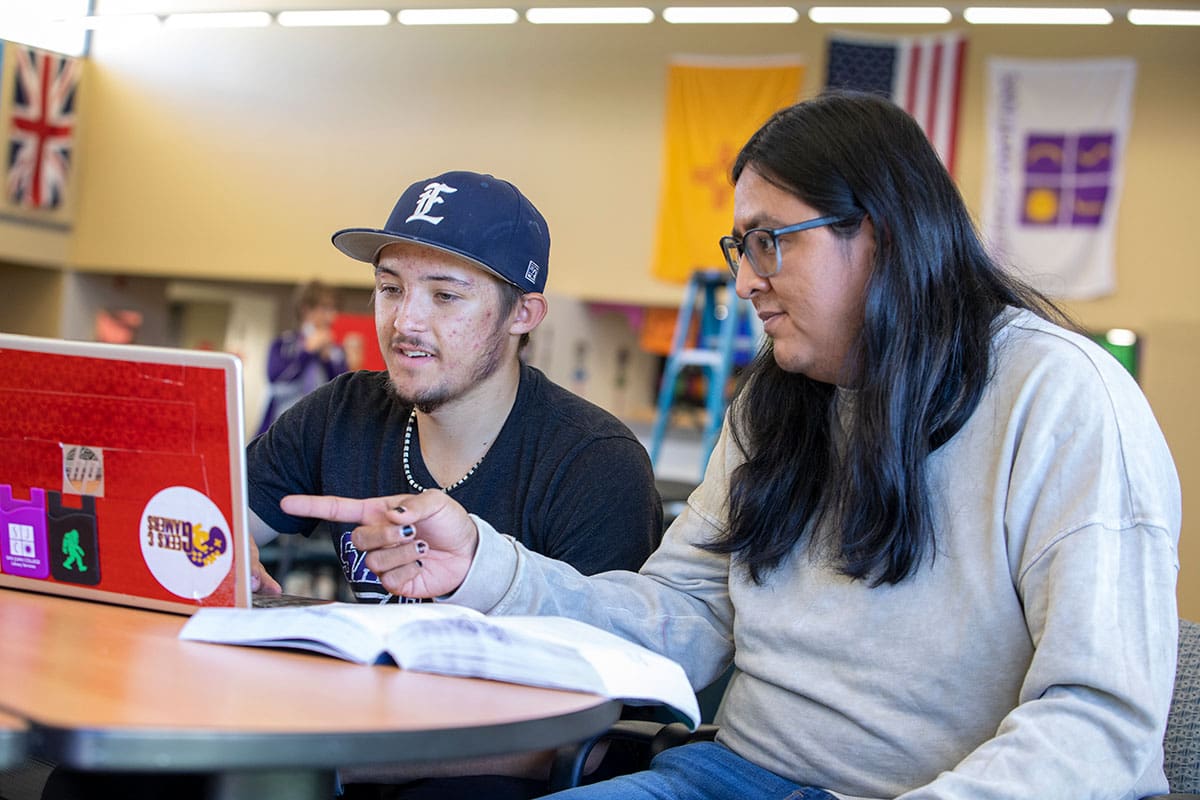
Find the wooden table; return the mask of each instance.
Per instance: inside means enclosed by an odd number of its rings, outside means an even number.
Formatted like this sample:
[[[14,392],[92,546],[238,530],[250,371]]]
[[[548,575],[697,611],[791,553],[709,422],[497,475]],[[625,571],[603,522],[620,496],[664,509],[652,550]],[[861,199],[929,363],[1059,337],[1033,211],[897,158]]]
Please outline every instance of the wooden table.
[[[182,641],[177,638],[184,616],[0,589],[0,708],[30,723],[30,753],[76,769],[107,771],[205,772],[215,774],[216,795],[230,797],[330,798],[338,766],[455,760],[557,747],[599,733],[618,719],[620,702],[585,694],[405,671],[393,666],[364,666],[307,653]]]

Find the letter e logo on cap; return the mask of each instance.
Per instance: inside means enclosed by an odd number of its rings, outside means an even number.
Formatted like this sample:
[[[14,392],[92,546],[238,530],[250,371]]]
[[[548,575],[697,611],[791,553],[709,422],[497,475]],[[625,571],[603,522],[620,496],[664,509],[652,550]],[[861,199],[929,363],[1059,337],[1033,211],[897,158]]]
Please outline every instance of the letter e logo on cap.
[[[443,193],[447,194],[456,192],[456,189],[440,182],[434,182],[427,185],[423,192],[419,195],[418,202],[413,214],[406,219],[405,223],[417,220],[426,221],[436,225],[442,221],[444,217],[427,216],[435,204],[440,204],[446,202],[439,196]]]

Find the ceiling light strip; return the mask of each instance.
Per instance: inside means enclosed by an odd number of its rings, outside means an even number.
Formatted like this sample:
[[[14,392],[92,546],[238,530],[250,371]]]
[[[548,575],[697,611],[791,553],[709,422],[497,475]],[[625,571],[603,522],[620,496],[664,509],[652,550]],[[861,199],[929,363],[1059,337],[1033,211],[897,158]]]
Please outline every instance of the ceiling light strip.
[[[1131,24],[1149,26],[1200,26],[1200,10],[1170,9],[1148,9],[1134,8],[1127,11],[1127,19]]]
[[[676,24],[733,24],[749,23],[788,24],[796,22],[800,17],[795,8],[774,6],[750,7],[717,7],[668,7],[663,10],[662,16],[665,21]]]
[[[644,24],[652,22],[655,18],[654,12],[649,8],[639,7],[613,7],[573,8],[560,7],[556,8],[529,8],[524,18],[532,24]]]
[[[77,25],[85,30],[100,31],[142,31],[159,27],[162,23],[157,15],[146,13],[134,14],[96,15],[87,16],[73,20],[64,20],[60,23],[68,26]]]
[[[195,12],[170,14],[164,18],[164,27],[178,29],[241,28],[266,27],[271,23],[271,15],[265,11],[248,11],[244,12]]]
[[[466,9],[406,9],[398,12],[397,19],[402,25],[491,25],[516,23],[520,18],[518,12],[511,8],[471,8]]]
[[[355,9],[349,10],[280,11],[275,18],[282,27],[327,27],[350,26],[376,26],[387,25],[391,20],[390,11],[379,9]]]
[[[808,18],[813,22],[819,24],[948,24],[952,19],[952,14],[948,8],[935,6],[891,7],[843,6],[814,6],[808,10]]]
[[[1054,25],[1107,25],[1113,22],[1112,16],[1105,8],[995,7],[969,7],[964,10],[963,17],[966,22],[973,24]]]

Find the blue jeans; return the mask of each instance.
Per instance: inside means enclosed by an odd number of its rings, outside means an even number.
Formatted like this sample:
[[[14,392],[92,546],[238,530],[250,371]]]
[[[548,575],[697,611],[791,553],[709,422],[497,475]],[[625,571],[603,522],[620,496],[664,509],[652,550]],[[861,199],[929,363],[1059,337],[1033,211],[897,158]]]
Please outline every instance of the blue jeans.
[[[833,796],[819,788],[798,785],[742,758],[723,746],[712,742],[699,742],[666,750],[653,760],[648,770],[549,795],[553,800],[836,800]]]

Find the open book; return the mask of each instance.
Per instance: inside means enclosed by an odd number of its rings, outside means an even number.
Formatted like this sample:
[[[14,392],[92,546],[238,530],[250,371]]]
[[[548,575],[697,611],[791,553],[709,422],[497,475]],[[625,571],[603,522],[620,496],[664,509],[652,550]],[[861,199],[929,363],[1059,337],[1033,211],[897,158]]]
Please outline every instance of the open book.
[[[695,694],[682,668],[673,661],[611,633],[570,618],[542,616],[488,616],[468,608],[446,604],[363,605],[350,603],[334,603],[301,607],[246,609],[208,607],[199,609],[182,628],[179,638],[213,643],[304,649],[363,664],[394,663],[404,669],[588,692],[634,705],[665,704],[698,726],[701,717]]]

